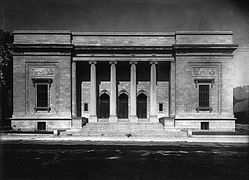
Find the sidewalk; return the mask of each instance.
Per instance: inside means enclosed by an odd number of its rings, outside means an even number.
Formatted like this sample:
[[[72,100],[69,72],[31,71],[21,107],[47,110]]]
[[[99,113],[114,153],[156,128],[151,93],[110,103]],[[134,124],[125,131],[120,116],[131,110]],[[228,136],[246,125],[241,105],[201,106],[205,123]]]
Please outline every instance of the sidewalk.
[[[249,135],[212,135],[192,135],[191,137],[173,138],[151,137],[105,137],[83,136],[67,136],[45,135],[35,135],[29,134],[31,135],[24,134],[26,135],[18,134],[0,134],[0,140],[3,142],[26,142],[31,141],[35,143],[49,143],[53,144],[54,143],[58,144],[62,143],[71,144],[115,144],[144,143],[157,143],[161,144],[173,142],[178,143],[176,142],[193,143],[193,142],[200,143],[249,143]]]

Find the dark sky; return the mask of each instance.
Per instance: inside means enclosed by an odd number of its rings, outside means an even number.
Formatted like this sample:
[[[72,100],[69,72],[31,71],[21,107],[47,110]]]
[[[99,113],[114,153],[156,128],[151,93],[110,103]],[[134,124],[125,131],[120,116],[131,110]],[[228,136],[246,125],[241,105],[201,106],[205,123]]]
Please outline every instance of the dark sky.
[[[211,30],[217,31],[222,30],[234,31],[234,43],[248,46],[248,55],[243,54],[235,57],[235,75],[236,79],[235,85],[249,84],[249,22],[249,0],[0,0],[0,29],[7,31],[11,31],[15,29],[65,29],[73,31],[165,31],[179,31],[184,30],[188,31]]]
[[[14,29],[68,29],[74,31],[168,31],[191,30],[232,30],[235,34],[235,43],[242,43],[249,42],[249,6],[246,0],[159,0],[2,0],[2,28],[7,31],[11,31]]]

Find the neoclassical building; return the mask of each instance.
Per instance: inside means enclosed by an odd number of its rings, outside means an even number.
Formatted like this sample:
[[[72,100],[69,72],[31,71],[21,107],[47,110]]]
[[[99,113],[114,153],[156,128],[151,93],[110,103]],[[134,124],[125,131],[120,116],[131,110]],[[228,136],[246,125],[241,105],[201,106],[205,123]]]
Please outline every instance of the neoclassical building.
[[[166,128],[220,131],[230,131],[235,129],[235,119],[233,113],[233,53],[237,46],[233,44],[232,32],[217,31],[185,32],[158,32],[154,33],[140,32],[81,32],[59,31],[25,30],[13,31],[14,36],[13,79],[13,106],[12,128],[18,130],[45,130],[82,128],[84,122],[97,123],[162,123]]]

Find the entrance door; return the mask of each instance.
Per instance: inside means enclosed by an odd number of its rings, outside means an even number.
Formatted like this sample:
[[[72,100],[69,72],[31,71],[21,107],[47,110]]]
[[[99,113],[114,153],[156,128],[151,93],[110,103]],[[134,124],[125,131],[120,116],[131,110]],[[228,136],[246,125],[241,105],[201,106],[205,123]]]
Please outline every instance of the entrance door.
[[[109,118],[110,111],[109,110],[109,106],[110,102],[109,98],[110,99],[108,94],[105,93],[100,96],[99,105],[99,118]]]
[[[142,119],[146,118],[147,118],[147,96],[144,94],[142,93],[138,95],[137,98],[137,114],[138,118],[141,118],[139,119],[144,118]]]
[[[124,93],[123,93],[119,95],[118,100],[118,118],[128,118],[128,95],[127,95]]]

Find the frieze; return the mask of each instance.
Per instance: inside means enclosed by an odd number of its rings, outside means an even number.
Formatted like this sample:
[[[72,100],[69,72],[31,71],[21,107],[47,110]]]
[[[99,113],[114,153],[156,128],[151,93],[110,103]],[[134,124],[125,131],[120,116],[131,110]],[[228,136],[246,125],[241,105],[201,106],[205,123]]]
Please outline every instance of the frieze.
[[[35,77],[49,77],[54,76],[55,72],[55,69],[53,68],[32,68],[30,71],[30,76]]]
[[[192,76],[216,76],[217,72],[216,74],[216,68],[214,67],[193,67],[192,70]]]

